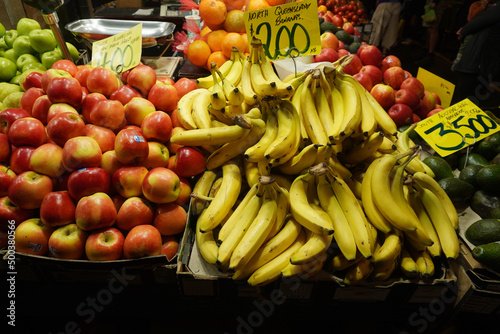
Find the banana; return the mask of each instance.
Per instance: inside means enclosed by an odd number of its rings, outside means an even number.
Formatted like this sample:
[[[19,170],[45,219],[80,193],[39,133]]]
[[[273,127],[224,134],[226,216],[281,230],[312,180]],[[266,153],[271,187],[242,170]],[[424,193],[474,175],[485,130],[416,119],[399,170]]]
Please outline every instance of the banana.
[[[271,105],[271,112],[275,112],[278,125],[278,131],[276,136],[270,144],[265,151],[264,157],[267,159],[276,159],[282,157],[295,143],[296,128],[297,124],[292,113],[288,108],[283,108],[279,103],[274,105],[274,109]]]
[[[259,182],[259,177],[261,174],[258,167],[257,163],[253,162],[249,162],[248,160],[244,159],[243,160],[243,167],[245,178],[247,182],[247,184],[251,187]]]
[[[351,260],[347,259],[343,253],[336,254],[332,259],[330,264],[333,271],[341,271],[346,269],[352,266],[362,259],[365,258],[358,252],[355,257],[355,258]]]
[[[264,77],[267,81],[276,83],[276,91],[275,96],[282,98],[288,98],[293,95],[294,89],[290,82],[283,82],[276,73],[272,64],[266,55],[262,45],[258,48],[259,52],[259,57],[261,66],[261,70]]]
[[[382,214],[379,210],[374,201],[372,190],[372,179],[373,171],[375,167],[380,160],[377,159],[370,164],[367,168],[363,177],[362,181],[361,198],[363,209],[369,221],[380,231],[384,233],[389,233],[393,228],[389,222]]]
[[[380,282],[388,280],[398,265],[397,261],[390,261],[390,262],[380,265],[374,264],[373,267],[373,271],[371,275],[372,280],[376,282]]]
[[[303,84],[304,86],[301,90],[300,100],[303,119],[308,136],[313,143],[321,145],[325,145],[329,142],[327,134],[325,132],[317,111],[312,91],[315,80],[320,78],[321,74],[319,68],[306,77]]]
[[[322,269],[327,257],[325,252],[323,255],[311,262],[303,264],[297,264],[289,263],[282,271],[282,277],[299,277],[302,279],[309,279],[320,270]]]
[[[344,101],[341,93],[337,86],[332,81],[331,88],[331,94],[332,115],[334,123],[332,128],[332,132],[331,134],[334,140],[337,144],[341,142],[340,136],[342,121],[344,117]]]
[[[385,265],[392,262],[395,262],[401,251],[402,245],[401,239],[399,234],[395,232],[390,232],[385,235],[384,241],[381,246],[373,255],[372,261],[375,266],[380,265]]]
[[[417,123],[413,123],[412,125],[402,132],[397,132],[397,138],[394,143],[400,152],[405,151],[415,146],[411,140],[409,136],[410,132],[417,126]],[[431,168],[426,165],[420,158],[418,155],[417,158],[412,160],[407,166],[407,170],[412,174],[416,172],[424,172],[428,174],[432,177],[435,177],[435,175]]]
[[[237,86],[234,85],[227,77],[223,77],[221,73],[216,69],[217,72],[221,79],[222,86],[226,100],[228,105],[233,106],[240,106],[244,101],[244,96]],[[238,67],[240,67],[240,76],[241,74],[241,66]],[[233,68],[236,64],[236,61],[233,66]],[[241,62],[237,62],[240,64],[241,65]]]
[[[368,101],[371,105],[379,130],[380,128],[391,140],[397,132],[397,125],[382,106],[378,102],[368,91],[363,91]]]
[[[420,188],[419,192],[422,203],[433,224],[440,241],[442,252],[447,258],[454,259],[458,257],[460,249],[458,237],[456,232],[447,214],[438,197],[430,190],[426,188]]]
[[[332,154],[326,163],[334,172],[335,170],[335,175],[336,175],[344,179],[351,177],[352,177],[352,172],[338,160],[338,158],[336,154]]]
[[[219,110],[223,110],[227,103],[227,101],[222,84],[221,83],[221,78],[217,74],[217,63],[211,63],[210,70],[213,77],[213,82],[214,82],[213,86],[209,90],[211,94],[211,105],[213,109]]]
[[[209,91],[202,92],[195,97],[193,101],[192,112],[192,117],[196,124],[198,129],[207,129],[212,127],[211,116],[209,112],[208,107],[211,102],[211,95]]]
[[[348,186],[351,190],[357,199],[361,201],[361,182],[360,182],[355,179],[351,177],[352,178],[345,178],[344,181]]]
[[[397,149],[397,147],[391,139],[389,138],[384,134],[384,136],[383,140],[381,144],[378,148],[377,151],[384,154],[390,154],[394,153]]]
[[[428,189],[434,193],[438,199],[443,209],[448,215],[450,221],[454,229],[458,229],[458,224],[459,220],[457,211],[455,207],[447,194],[435,179],[430,175],[426,173],[419,172],[412,174],[412,180],[417,183],[420,187]]]
[[[213,231],[201,232],[198,225],[194,228],[196,228],[196,233],[195,237],[197,246],[200,252],[200,253],[207,263],[215,265],[217,262],[218,247],[215,240]]]
[[[354,146],[350,149],[342,153],[341,158],[342,161],[347,164],[355,165],[360,163],[374,154],[382,143],[385,137],[382,131],[378,132],[374,132],[364,140],[360,143]]]
[[[304,170],[310,167],[315,163],[318,152],[319,145],[311,143],[303,148],[289,160],[282,164],[278,165],[278,169],[283,173],[287,175],[295,175],[299,174]]]
[[[309,136],[306,129],[304,118],[304,113],[301,108],[301,97],[302,93],[301,93],[304,87],[304,82],[302,82],[297,88],[294,93],[291,100],[292,103],[295,107],[299,116],[300,122],[299,121],[300,127],[300,137],[302,142],[304,143],[308,143],[309,141]]]
[[[435,266],[431,257],[427,250],[419,251],[411,250],[412,256],[415,260],[415,261],[417,268],[418,274],[423,278],[431,278],[434,274],[435,270]]]
[[[219,236],[218,239],[220,243],[218,252],[217,261],[218,265],[227,265],[229,262],[233,252],[243,237],[246,231],[257,215],[263,203],[262,197],[257,194],[257,185],[253,186],[256,190],[250,195],[247,194],[240,204],[226,222],[226,224],[220,229],[222,230],[228,223],[230,224],[229,228],[225,231],[223,237]]]
[[[240,193],[242,182],[242,177],[239,165],[234,161],[230,160],[222,166],[222,182],[220,188],[206,209],[199,215],[197,225],[201,232],[207,232],[217,227],[234,205]]]
[[[172,144],[176,144],[190,146],[221,145],[238,140],[248,135],[251,130],[242,127],[238,125],[229,125],[231,126],[203,128],[199,128],[176,133],[171,136],[170,141]]]
[[[344,284],[351,285],[358,284],[362,282],[368,278],[372,273],[374,269],[371,261],[367,259],[362,257],[359,261],[349,268],[344,278]]]
[[[235,248],[230,257],[229,268],[231,271],[235,271],[244,266],[254,255],[264,242],[269,233],[276,218],[277,212],[276,192],[274,188],[268,185],[265,186],[265,187],[261,206],[256,216],[250,224],[240,241]]]
[[[196,82],[199,88],[201,88],[210,89],[214,84],[214,78],[211,74],[204,77],[198,78]],[[234,62],[234,58],[226,61],[220,68],[221,73],[225,76],[229,73]],[[220,78],[216,78],[217,81]]]
[[[338,82],[338,87],[343,99],[344,113],[341,126],[340,133],[340,138],[334,138],[337,140],[351,136],[357,132],[361,122],[362,117],[360,96],[358,94],[354,86],[349,82],[344,80],[340,80],[336,79],[337,84]]]
[[[284,251],[296,240],[303,229],[301,225],[293,219],[293,217],[289,216],[286,221],[283,227],[275,236],[264,243],[257,251],[247,264],[241,268],[239,268],[231,277],[235,280],[244,279],[248,277],[256,270],[273,259]]]
[[[233,46],[231,49],[231,58],[233,59],[233,63],[229,71],[225,74],[219,69],[219,76],[223,76],[226,80],[234,86],[238,86],[239,82],[240,82],[243,70],[243,63],[242,54],[240,50]]]
[[[332,156],[334,156],[334,146],[336,146],[331,144],[328,144],[324,145],[319,145],[317,152],[316,158],[313,164],[314,165],[316,165],[322,163],[327,163]]]
[[[333,133],[334,121],[331,106],[331,89],[329,85],[324,77],[323,71],[320,71],[321,77],[314,81],[319,81],[319,83],[315,84],[313,79],[312,95],[318,115],[320,121],[323,127],[325,133],[328,138],[329,142],[333,142]]]
[[[243,153],[245,150],[253,145],[261,138],[265,131],[265,122],[261,119],[251,119],[252,126],[250,130],[245,136],[238,139],[224,144],[208,156],[206,162],[206,168],[210,170],[219,167],[219,166]]]
[[[243,65],[240,83],[240,89],[244,96],[245,102],[250,105],[254,105],[258,103],[259,99],[252,86],[251,73],[251,60],[247,59],[242,60]]]
[[[237,205],[231,215],[226,221],[219,231],[217,237],[217,242],[219,246],[234,229],[236,224],[247,215],[247,209],[249,213],[254,203],[254,197],[257,197],[259,186],[257,183],[252,185],[243,198]]]
[[[289,192],[292,184],[293,180],[291,180],[289,176],[275,173],[271,173],[270,176],[275,180],[276,184],[283,188]]]
[[[247,149],[244,153],[244,158],[251,162],[256,162],[265,159],[265,153],[268,148],[274,141],[277,138],[279,130],[279,124],[278,119],[275,113],[270,110],[267,102],[263,102],[262,107],[265,119],[266,124],[266,128],[264,133],[258,142]]]
[[[199,88],[193,90],[182,96],[179,100],[177,105],[177,109],[176,113],[179,121],[186,130],[196,129],[197,127],[192,115],[192,111],[194,100],[197,95],[208,91],[204,88]]]
[[[290,210],[294,218],[303,226],[314,233],[322,235],[328,235],[333,234],[332,223],[330,218],[326,219],[326,217],[320,216],[314,208],[310,204],[307,195],[307,190],[310,182],[314,182],[314,174],[306,173],[295,178],[290,188]]]
[[[277,234],[282,228],[285,223],[286,219],[289,214],[289,203],[290,205],[289,191],[285,188],[278,185],[276,181],[272,178],[272,185],[276,190],[277,194],[277,198],[276,200],[278,209],[275,222],[270,230],[269,234],[266,238],[266,242]]]
[[[266,80],[262,71],[261,63],[259,55],[260,51],[259,48],[263,48],[261,42],[254,39],[251,42],[250,58],[251,64],[250,69],[252,88],[260,98],[268,96],[274,96],[277,91],[277,85],[275,81],[270,81]]]
[[[199,215],[205,209],[207,202],[206,200],[198,197],[196,195],[208,196],[211,188],[217,176],[217,172],[205,170],[196,182],[194,186],[192,191],[190,204],[192,211],[194,215]]]
[[[407,245],[403,245],[400,256],[399,266],[402,273],[405,277],[410,278],[415,278],[418,274],[418,268],[416,263],[409,251]]]
[[[332,176],[330,180],[333,192],[337,198],[340,205],[348,221],[352,231],[358,250],[365,258],[370,259],[372,256],[372,247],[371,242],[372,238],[368,229],[369,223],[361,206],[358,200],[343,179],[338,177]]]
[[[265,285],[275,280],[280,277],[282,270],[290,263],[289,260],[292,255],[306,242],[306,236],[303,228],[299,234],[299,235],[295,241],[284,251],[267,263],[262,266],[258,269],[248,278],[247,283],[251,286],[260,286]]]

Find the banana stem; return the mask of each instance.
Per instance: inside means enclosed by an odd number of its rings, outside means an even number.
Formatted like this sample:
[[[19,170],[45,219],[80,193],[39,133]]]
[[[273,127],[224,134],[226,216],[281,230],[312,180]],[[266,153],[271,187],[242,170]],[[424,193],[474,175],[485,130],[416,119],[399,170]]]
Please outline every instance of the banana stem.
[[[190,196],[194,198],[203,200],[207,201],[211,201],[215,198],[213,197],[207,196],[200,194],[196,193],[192,193]]]

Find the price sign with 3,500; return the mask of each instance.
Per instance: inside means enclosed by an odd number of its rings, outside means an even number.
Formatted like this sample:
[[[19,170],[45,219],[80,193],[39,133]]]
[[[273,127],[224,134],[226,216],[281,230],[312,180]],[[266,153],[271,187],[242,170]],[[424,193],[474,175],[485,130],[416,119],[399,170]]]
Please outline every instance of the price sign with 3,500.
[[[140,23],[135,26],[127,30],[99,41],[94,42],[92,45],[92,54],[91,65],[95,67],[101,67],[109,69],[115,72],[122,72],[139,64],[140,62],[142,50],[142,23]]]
[[[468,99],[465,99],[441,111],[430,117],[419,122],[415,130],[437,153],[443,157],[447,156],[479,141],[499,131],[500,127],[495,121]]]
[[[245,12],[245,26],[249,42],[255,37],[261,41],[264,47],[265,52],[268,58],[274,60],[289,57],[291,50],[296,49],[300,55],[319,54],[321,50],[320,33],[317,10],[317,0],[305,0],[298,2],[293,2],[282,5],[269,7],[263,9],[250,11]]]

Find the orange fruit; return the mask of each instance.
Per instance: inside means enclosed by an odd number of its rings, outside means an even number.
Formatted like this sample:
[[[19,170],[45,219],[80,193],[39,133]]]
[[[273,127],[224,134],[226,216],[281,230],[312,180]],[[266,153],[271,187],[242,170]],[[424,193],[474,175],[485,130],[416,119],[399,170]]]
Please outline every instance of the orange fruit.
[[[229,13],[229,11],[237,9],[238,10],[242,10],[243,8],[246,4],[247,0],[222,0],[225,4],[228,11]]]
[[[244,52],[245,49],[247,44],[241,35],[238,33],[230,32],[232,33],[229,33],[224,37],[222,41],[221,46],[222,51],[226,57],[230,58],[231,56],[231,49],[233,46],[237,48],[241,51]]]
[[[266,1],[270,6],[274,6],[281,5],[286,3],[286,0],[266,0]]]
[[[212,52],[219,51],[221,50],[221,43],[223,39],[227,34],[227,31],[220,29],[221,30],[216,30],[211,32],[207,37],[207,42]]]
[[[245,32],[246,33],[242,33],[241,35],[243,39],[244,40],[246,45],[245,50],[239,50],[245,53],[249,53],[249,46],[247,33]]]
[[[207,26],[205,26],[205,28],[204,26],[200,32],[200,37],[202,37],[210,33],[211,32],[213,31]]]
[[[199,4],[199,14],[201,18],[208,27],[213,30],[217,30],[221,26],[222,26],[225,20],[227,14],[227,10],[226,6],[224,2],[219,0],[202,0]]]
[[[209,57],[207,61],[206,68],[210,69],[210,64],[213,62],[215,62],[219,68],[226,62],[229,58],[226,57],[222,51],[214,51]]]
[[[270,6],[266,0],[249,0],[248,6],[247,9],[248,11],[262,9],[270,7]]]
[[[246,31],[245,27],[244,18],[244,12],[240,10],[231,10],[233,11],[229,11],[224,22],[224,29],[228,32],[233,32],[242,33]]]
[[[209,56],[210,56],[211,52],[209,45],[205,42],[200,40],[196,40],[189,44],[186,55],[187,58],[193,65],[201,67],[205,67]]]
[[[326,6],[325,5],[321,5],[319,6],[318,7],[318,13],[325,14],[328,10]]]

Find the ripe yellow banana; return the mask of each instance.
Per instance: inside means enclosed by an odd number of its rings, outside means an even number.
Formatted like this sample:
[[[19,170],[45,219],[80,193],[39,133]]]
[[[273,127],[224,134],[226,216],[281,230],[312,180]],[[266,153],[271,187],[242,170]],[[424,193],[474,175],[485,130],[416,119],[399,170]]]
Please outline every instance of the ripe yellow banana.
[[[365,95],[368,101],[371,104],[378,127],[391,139],[397,132],[397,126],[393,119],[389,116],[387,112],[369,92],[365,91]]]
[[[294,119],[294,116],[291,111],[287,108],[283,108],[280,104],[276,104],[274,109],[271,105],[271,112],[275,112],[278,126],[278,131],[276,136],[270,144],[265,151],[264,157],[267,159],[276,159],[282,157],[295,143],[296,128],[297,124]]]
[[[300,100],[303,119],[308,136],[313,143],[321,145],[325,145],[329,142],[327,134],[325,132],[317,111],[312,91],[316,80],[312,79],[320,79],[321,74],[319,69],[306,77],[303,84],[304,86],[301,90]]]
[[[211,115],[210,115],[208,107],[211,102],[211,95],[209,91],[202,92],[195,97],[193,101],[192,112],[192,117],[196,124],[198,129],[207,129],[212,127]]]
[[[347,150],[342,153],[341,160],[347,164],[355,165],[360,163],[374,154],[382,143],[385,137],[382,131],[378,132],[374,132],[360,143]]]
[[[344,103],[342,95],[337,85],[332,82],[331,86],[331,95],[332,115],[334,123],[332,130],[332,136],[335,142],[338,144],[341,142],[340,133],[341,131],[342,121],[344,118]]]
[[[206,232],[211,230],[220,224],[220,223],[229,212],[235,203],[240,193],[242,182],[242,177],[240,167],[236,162],[231,160],[226,163],[222,166],[222,182],[218,191],[206,209],[202,212],[198,218],[197,225],[201,232]]]
[[[252,130],[240,127],[239,125],[229,125],[231,126],[203,128],[200,128],[179,132],[172,135],[170,139],[170,143],[189,146],[219,145],[220,145],[240,139],[248,134]]]
[[[405,151],[415,146],[411,141],[409,137],[409,133],[416,127],[417,123],[413,123],[412,125],[402,132],[398,132],[397,136],[399,137],[394,142],[394,143],[398,149],[399,153]],[[421,160],[419,155],[409,163],[407,167],[408,172],[412,174],[416,172],[424,172],[428,174],[432,177],[436,176],[430,167],[429,167]]]
[[[289,160],[282,164],[278,165],[278,169],[283,173],[289,175],[298,175],[304,170],[312,166],[316,160],[319,145],[313,144],[309,144],[300,150]]]
[[[214,78],[211,74],[204,77],[198,78],[196,82],[199,88],[201,88],[210,89],[214,84]],[[234,59],[229,59],[222,65],[221,65],[220,69],[221,73],[225,76],[230,70],[234,62]],[[221,79],[216,77],[216,81]]]
[[[455,207],[447,194],[439,184],[433,177],[426,173],[416,172],[418,173],[413,174],[412,179],[415,182],[421,187],[431,190],[434,194],[439,200],[443,209],[447,214],[454,229],[458,229],[458,222],[459,220],[457,211]]]
[[[230,258],[229,267],[231,271],[235,271],[244,266],[254,255],[264,242],[269,233],[276,218],[277,212],[276,191],[272,186],[266,185],[265,187],[261,206],[256,216],[250,224],[248,228],[232,253]]]
[[[247,58],[247,59],[242,60],[243,67],[242,70],[241,78],[239,86],[242,93],[243,93],[245,102],[249,105],[254,105],[258,103],[259,99],[257,93],[253,89],[251,75],[251,60]]]
[[[434,274],[435,270],[435,266],[431,257],[427,250],[419,251],[418,251],[411,249],[411,252],[412,256],[415,260],[417,268],[418,274],[423,278],[431,278]]]
[[[334,139],[333,134],[334,121],[331,106],[331,90],[330,86],[325,83],[326,79],[324,79],[324,74],[321,70],[321,76],[319,79],[313,80],[312,94],[319,119],[323,127],[325,133],[328,138],[329,142],[333,142]],[[314,81],[321,81],[318,83],[314,83]]]
[[[260,98],[268,96],[274,96],[277,91],[277,85],[275,81],[270,81],[266,80],[262,71],[261,63],[259,53],[260,52],[259,48],[262,48],[262,44],[260,41],[252,40],[251,45],[250,55],[251,67],[250,65],[251,81],[253,90]]]
[[[340,139],[343,138],[349,137],[357,132],[361,122],[362,117],[360,96],[355,88],[350,82],[343,80],[337,80],[339,90],[341,94],[343,99],[344,113],[341,126],[340,133]]]
[[[307,143],[309,140],[309,136],[306,129],[304,117],[304,113],[301,108],[301,101],[302,91],[304,87],[304,82],[302,82],[297,88],[294,93],[291,100],[292,103],[295,107],[299,116],[300,122],[299,121],[300,127],[300,139],[303,143]]]
[[[282,98],[288,98],[293,95],[294,89],[290,82],[283,82],[276,73],[272,64],[266,55],[262,45],[258,48],[259,52],[259,57],[261,65],[261,70],[265,79],[269,82],[275,82],[276,86],[276,91],[275,96]]]
[[[258,286],[265,285],[279,278],[283,269],[290,263],[290,259],[293,254],[306,242],[306,237],[304,229],[301,229],[299,235],[295,241],[285,250],[273,259],[257,269],[249,278],[247,281],[250,286]]]
[[[397,261],[391,261],[384,264],[373,264],[373,271],[371,275],[372,280],[376,282],[380,282],[388,280],[398,265]]]
[[[214,79],[213,80],[214,84],[209,90],[211,94],[211,107],[217,110],[223,110],[227,104],[227,100],[221,82],[221,78],[217,74],[217,67],[216,63],[212,63],[210,68],[212,75]]]
[[[286,219],[289,214],[289,207],[290,203],[289,192],[286,188],[282,187],[273,179],[272,186],[276,189],[277,197],[276,201],[278,209],[277,208],[277,213],[275,222],[271,228],[268,236],[266,237],[265,242],[274,237],[282,228],[285,223]]]
[[[380,265],[384,265],[393,262],[395,262],[401,251],[402,245],[401,239],[399,233],[394,232],[390,232],[386,234],[383,242],[381,246],[373,255],[372,261],[375,266]]]
[[[397,147],[391,139],[389,138],[384,134],[384,136],[383,140],[381,144],[378,148],[377,151],[384,154],[390,154],[394,153],[397,149]]]
[[[225,75],[220,69],[219,71],[221,75],[230,83],[234,86],[238,86],[241,79],[242,74],[243,70],[243,60],[242,56],[243,56],[242,52],[233,46],[231,50],[231,58],[233,59],[233,63],[229,71]]]
[[[209,155],[206,161],[206,168],[210,170],[219,167],[219,166],[243,153],[245,150],[253,145],[261,138],[265,131],[265,122],[261,119],[251,119],[252,126],[249,132],[244,136],[238,139],[224,144],[219,148],[213,152]]]
[[[295,178],[290,188],[290,209],[293,216],[302,226],[315,233],[325,235],[333,234],[332,223],[330,218],[327,219],[319,215],[315,209],[311,206],[307,194],[309,183],[314,182],[314,174],[306,173]]]
[[[247,161],[249,160],[243,159],[243,167],[245,178],[249,187],[252,187],[259,182],[259,176],[261,175],[257,164],[258,163],[252,162]]]
[[[190,203],[192,211],[194,215],[199,215],[205,208],[207,204],[206,200],[202,198],[196,197],[198,194],[202,196],[208,196],[214,182],[217,177],[217,172],[205,170],[196,182],[193,188],[191,197],[191,201]]]
[[[257,162],[265,159],[265,152],[275,140],[277,138],[279,130],[279,126],[278,119],[275,113],[270,110],[266,102],[262,102],[262,107],[264,115],[264,119],[266,123],[266,127],[265,131],[263,135],[258,142],[247,149],[244,153],[244,158],[251,162]]]
[[[282,277],[299,277],[302,279],[308,279],[315,275],[319,271],[322,269],[324,264],[327,257],[327,255],[325,252],[323,255],[311,262],[303,264],[297,264],[289,263],[282,271]]]
[[[215,240],[213,231],[201,232],[198,226],[196,226],[196,233],[195,237],[197,246],[202,256],[207,263],[215,265],[217,262],[218,247]]]
[[[349,268],[344,278],[344,283],[348,285],[353,285],[358,284],[366,280],[372,273],[374,269],[371,260],[362,257],[359,261]]]
[[[192,111],[194,100],[197,95],[208,91],[204,88],[199,88],[191,91],[181,97],[178,102],[177,106],[177,110],[176,112],[180,122],[185,129],[189,130],[198,128],[194,120],[192,115]]]
[[[351,260],[347,259],[343,253],[336,254],[331,260],[330,264],[333,271],[341,271],[346,269],[352,266],[362,259],[364,258],[358,251],[355,258]]]
[[[417,265],[410,252],[408,249],[409,246],[405,244],[402,248],[399,262],[399,266],[402,273],[405,277],[410,278],[415,278],[418,274],[418,270]]]

